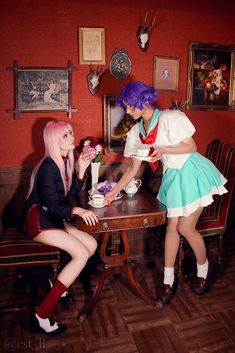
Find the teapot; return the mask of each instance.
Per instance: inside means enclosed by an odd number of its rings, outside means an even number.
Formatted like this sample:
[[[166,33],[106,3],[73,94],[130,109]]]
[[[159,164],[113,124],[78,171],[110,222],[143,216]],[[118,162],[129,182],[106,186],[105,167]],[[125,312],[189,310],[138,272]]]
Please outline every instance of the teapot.
[[[127,196],[131,197],[137,192],[139,187],[141,186],[142,182],[140,179],[135,179],[133,178],[126,186],[124,189],[124,190],[127,194]]]

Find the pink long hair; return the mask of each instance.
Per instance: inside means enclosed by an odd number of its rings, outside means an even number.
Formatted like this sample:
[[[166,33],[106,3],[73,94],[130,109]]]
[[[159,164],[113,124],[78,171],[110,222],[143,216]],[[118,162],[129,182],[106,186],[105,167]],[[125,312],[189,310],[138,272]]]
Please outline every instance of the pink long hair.
[[[64,187],[65,193],[66,195],[72,184],[72,178],[74,170],[74,155],[73,151],[69,151],[68,155],[67,166],[67,173],[68,179],[66,176],[65,168],[65,164],[62,157],[59,144],[65,132],[72,128],[70,124],[66,122],[56,121],[51,121],[46,124],[44,129],[43,134],[45,149],[45,153],[43,159],[37,164],[33,170],[30,181],[30,185],[27,197],[27,199],[32,191],[37,173],[39,168],[46,157],[50,156],[59,168]]]

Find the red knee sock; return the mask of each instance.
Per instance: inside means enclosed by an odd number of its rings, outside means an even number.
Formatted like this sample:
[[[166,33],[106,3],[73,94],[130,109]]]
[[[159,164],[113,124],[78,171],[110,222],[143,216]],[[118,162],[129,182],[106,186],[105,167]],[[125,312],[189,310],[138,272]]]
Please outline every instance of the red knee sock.
[[[37,309],[36,311],[37,315],[43,319],[47,319],[55,307],[59,300],[61,296],[67,289],[67,287],[61,282],[57,279],[56,279],[53,285],[53,286],[46,297],[42,303]]]

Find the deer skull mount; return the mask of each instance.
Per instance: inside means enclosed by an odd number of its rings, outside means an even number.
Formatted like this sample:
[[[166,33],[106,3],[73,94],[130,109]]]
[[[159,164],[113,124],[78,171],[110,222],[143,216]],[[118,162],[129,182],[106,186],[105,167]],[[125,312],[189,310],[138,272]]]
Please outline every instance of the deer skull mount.
[[[93,95],[97,94],[98,90],[99,90],[102,77],[102,76],[107,70],[104,73],[104,69],[99,72],[97,66],[94,70],[90,65],[90,71],[88,75],[87,76],[88,87],[91,94]]]
[[[181,99],[178,101],[174,101],[172,97],[172,103],[169,109],[172,110],[178,110],[180,111],[187,106],[187,102],[183,103],[182,104],[182,99]]]
[[[144,52],[148,49],[150,36],[151,31],[156,21],[156,16],[154,17],[152,23],[148,27],[147,23],[148,19],[148,14],[146,11],[144,22],[144,24],[138,27],[136,34],[137,35],[138,45],[140,49]]]

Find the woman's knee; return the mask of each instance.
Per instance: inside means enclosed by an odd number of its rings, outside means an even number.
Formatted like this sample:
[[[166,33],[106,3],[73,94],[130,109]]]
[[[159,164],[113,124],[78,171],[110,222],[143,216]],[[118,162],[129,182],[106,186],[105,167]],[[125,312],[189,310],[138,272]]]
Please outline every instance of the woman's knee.
[[[80,236],[80,238],[79,239],[83,245],[88,251],[89,252],[89,256],[92,256],[95,252],[97,248],[97,242],[95,238],[91,235],[85,232],[80,232],[80,234],[81,236],[82,233],[82,237]]]
[[[97,242],[95,238],[91,236],[90,236],[91,238],[89,243],[88,250],[90,254],[91,257],[95,252],[97,248]]]
[[[86,263],[88,260],[90,256],[90,254],[87,248],[81,244],[80,244],[78,248],[70,253],[71,258],[79,263],[84,262],[82,263]]]
[[[177,233],[178,218],[169,218],[166,229],[167,233]]]
[[[192,225],[179,222],[178,226],[177,230],[178,229],[179,234],[186,238],[192,235],[195,231],[195,227],[192,226]]]

